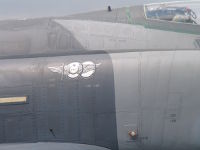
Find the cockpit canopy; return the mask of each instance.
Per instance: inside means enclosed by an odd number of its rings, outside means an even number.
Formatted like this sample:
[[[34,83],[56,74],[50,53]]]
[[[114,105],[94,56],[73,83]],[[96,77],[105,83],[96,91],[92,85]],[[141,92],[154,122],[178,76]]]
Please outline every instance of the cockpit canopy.
[[[147,19],[153,19],[165,21],[170,21],[182,23],[199,24],[200,24],[200,1],[191,1],[189,2],[173,2],[154,4],[149,4],[144,6],[144,8],[145,14]]]

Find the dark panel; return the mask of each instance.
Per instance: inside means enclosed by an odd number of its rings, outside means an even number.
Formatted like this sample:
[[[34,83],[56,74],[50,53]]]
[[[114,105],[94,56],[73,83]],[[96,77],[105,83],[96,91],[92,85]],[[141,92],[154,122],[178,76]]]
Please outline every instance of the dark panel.
[[[4,122],[4,130],[5,142],[34,142],[36,139],[35,129],[37,129],[34,126],[34,120],[32,115],[28,114],[19,114],[21,115],[7,116],[5,117]]]
[[[116,150],[117,148],[117,135],[116,124],[115,103],[114,82],[114,78],[111,58],[106,54],[93,55],[87,54],[89,55],[78,55],[62,57],[47,58],[45,61],[43,82],[46,86],[46,101],[48,117],[48,128],[54,128],[55,132],[57,131],[61,132],[61,136],[63,139],[55,138],[53,140],[64,140],[62,141],[81,143],[97,145],[102,146]],[[75,79],[70,78],[66,75],[62,75],[61,71],[60,73],[56,72],[52,72],[48,67],[55,67],[62,66],[64,63],[65,66],[73,62],[78,62],[82,63],[86,61],[90,61],[94,62],[97,66],[96,71],[91,77],[87,78],[80,77],[80,76]],[[49,135],[49,140],[53,138]],[[58,132],[56,134],[60,135]],[[55,117],[55,113],[57,114]]]
[[[0,105],[0,116],[3,116],[0,122],[0,132],[3,136],[0,138],[0,142],[34,142],[49,141],[70,142],[80,143],[103,146],[114,150],[118,150],[117,137],[115,106],[114,78],[111,58],[106,54],[93,55],[90,54],[86,55],[75,55],[58,57],[38,58],[27,58],[23,60],[19,59],[20,62],[11,59],[7,68],[13,70],[13,71],[6,73],[11,77],[10,73],[14,74],[16,67],[12,68],[13,64],[16,66],[22,66],[18,73],[23,75],[22,77],[18,76],[13,76],[12,80],[17,82],[10,83],[8,88],[0,88],[0,95],[6,95],[11,96],[15,95],[19,96],[28,95],[28,99],[27,103],[16,105]],[[81,63],[88,61],[93,61],[96,65],[96,72],[89,78],[78,77],[77,79],[72,79],[60,72],[54,72],[48,68],[62,65],[66,65],[77,61]],[[27,69],[30,62],[35,65],[32,69]],[[23,77],[27,84],[23,86]],[[5,77],[4,83],[9,82]],[[33,74],[29,73],[32,70]]]
[[[96,127],[95,134],[96,144],[99,146],[106,146],[108,148],[112,148],[114,150],[118,149],[117,148],[115,136],[116,136],[115,127],[113,124],[113,122],[117,121],[115,119],[115,113],[106,113],[104,114],[100,114],[95,116],[95,120]]]
[[[80,141],[81,139],[82,143],[93,144],[95,143],[95,131],[96,129],[94,127],[95,123],[94,121],[95,115],[94,115],[90,113],[81,113],[80,118]]]
[[[19,137],[20,138],[21,137],[20,134],[20,119],[18,115],[18,117],[16,116],[12,117],[6,117],[4,121],[4,122],[5,138],[6,142],[16,142],[18,138],[18,141],[20,141]]]

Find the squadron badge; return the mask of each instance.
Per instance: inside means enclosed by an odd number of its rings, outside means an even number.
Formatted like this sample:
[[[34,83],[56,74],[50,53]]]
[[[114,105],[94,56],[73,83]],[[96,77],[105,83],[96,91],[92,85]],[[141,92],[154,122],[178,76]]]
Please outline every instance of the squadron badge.
[[[88,61],[83,63],[82,62],[83,67],[83,71],[81,75],[83,78],[87,78],[91,76],[95,73],[96,67],[95,63],[91,62],[92,61]]]
[[[71,78],[77,78],[82,72],[83,68],[81,63],[77,62],[72,62],[74,63],[71,63],[68,65],[64,67],[64,71],[67,76]]]
[[[94,62],[90,61],[86,61],[82,63],[78,62],[73,62],[67,65],[59,66],[54,66],[48,67],[52,72],[61,74],[73,79],[74,79],[80,76],[80,77],[84,78],[88,78],[92,76],[96,71],[96,67],[97,67],[101,64],[95,64]]]

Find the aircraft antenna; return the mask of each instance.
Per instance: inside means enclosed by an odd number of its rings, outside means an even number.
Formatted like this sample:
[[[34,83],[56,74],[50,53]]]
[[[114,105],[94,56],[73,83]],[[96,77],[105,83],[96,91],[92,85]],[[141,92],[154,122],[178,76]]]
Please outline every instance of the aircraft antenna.
[[[112,10],[111,6],[108,6],[108,12],[111,12]]]

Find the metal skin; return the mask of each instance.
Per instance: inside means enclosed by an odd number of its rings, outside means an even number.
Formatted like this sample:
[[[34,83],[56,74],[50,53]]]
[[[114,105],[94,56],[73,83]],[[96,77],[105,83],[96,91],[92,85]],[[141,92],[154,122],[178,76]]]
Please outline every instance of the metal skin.
[[[0,150],[24,150],[28,149],[35,150],[55,149],[62,150],[87,150],[91,149],[102,150],[106,149],[115,150],[189,150],[195,150],[200,148],[200,99],[200,82],[199,78],[200,74],[200,43],[200,26],[197,25],[146,20],[144,16],[143,7],[137,6],[128,9],[123,8],[110,11],[102,11],[66,17],[7,21],[0,21],[0,98],[9,97],[27,96],[27,101],[23,103],[0,103]]]

